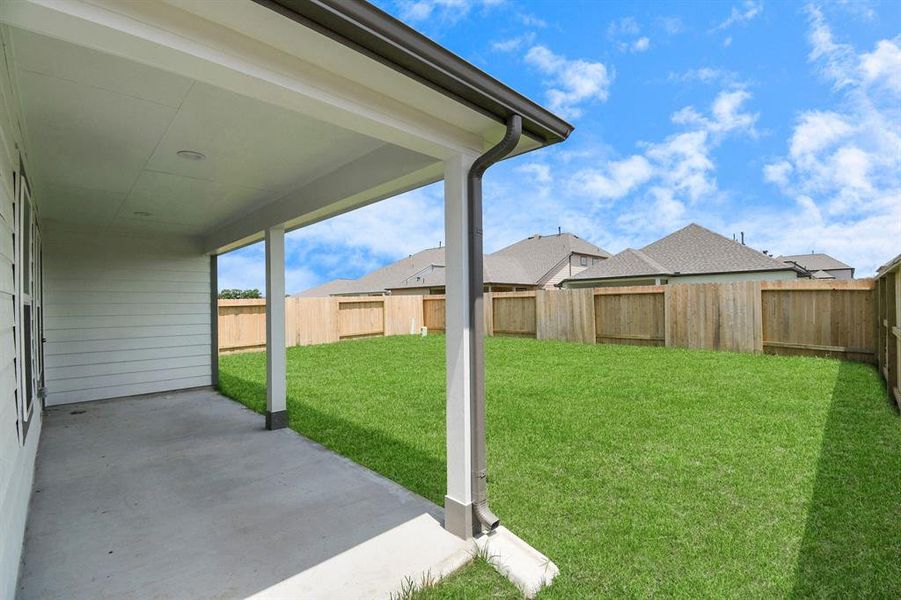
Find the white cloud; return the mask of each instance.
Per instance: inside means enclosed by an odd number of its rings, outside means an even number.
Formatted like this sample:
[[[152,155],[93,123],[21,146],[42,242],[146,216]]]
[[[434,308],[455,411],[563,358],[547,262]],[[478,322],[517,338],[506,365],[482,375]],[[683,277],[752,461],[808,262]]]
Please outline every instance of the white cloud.
[[[547,92],[549,108],[567,118],[578,118],[583,112],[581,105],[586,102],[595,101],[606,101],[612,77],[603,63],[575,59],[571,60],[561,55],[556,54],[543,45],[530,48],[525,57],[525,61],[550,77],[548,84],[550,88]]]
[[[397,0],[398,9],[401,20],[412,22],[420,22],[434,19],[454,23],[462,19],[475,7],[488,8],[503,3],[504,0]]]
[[[501,52],[512,52],[520,49],[521,48],[534,42],[535,36],[534,32],[527,32],[521,35],[497,41],[492,44],[492,49]]]
[[[634,155],[626,159],[618,161],[610,161],[601,169],[588,169],[575,173],[570,182],[571,187],[578,193],[587,194],[600,199],[619,199],[649,180],[653,174],[653,168],[644,156]]]
[[[753,135],[757,115],[744,111],[743,106],[751,97],[745,90],[724,90],[715,97],[708,115],[702,114],[693,107],[685,107],[672,116],[673,123],[687,127],[686,131],[673,134],[659,142],[642,144],[644,153],[621,160],[611,160],[598,167],[581,170],[573,176],[570,187],[573,193],[592,197],[603,201],[616,200],[640,191],[643,186],[648,185],[647,195],[654,202],[652,212],[640,211],[642,218],[649,218],[653,215],[683,215],[686,202],[694,203],[717,196],[718,190],[714,175],[716,167],[711,155],[712,150],[730,133]]]
[[[693,69],[680,73],[670,72],[667,78],[669,81],[682,82],[690,82],[697,81],[703,83],[712,83],[720,81],[727,78],[732,79],[734,74],[731,72],[716,68],[704,67]]]
[[[836,256],[859,267],[860,274],[872,273],[877,265],[897,254],[897,241],[901,234],[901,135],[901,88],[897,79],[901,61],[897,38],[877,42],[873,51],[859,53],[850,45],[836,41],[833,32],[819,8],[808,6],[810,59],[823,77],[833,84],[837,103],[828,109],[812,109],[800,113],[787,144],[787,156],[764,167],[764,179],[774,183],[802,209],[808,220],[795,222],[791,239],[775,240],[789,247],[792,243],[803,245],[788,250],[804,251],[803,246],[835,252]]]
[[[808,161],[817,153],[829,147],[852,132],[854,128],[842,116],[834,112],[809,111],[802,114],[794,130],[790,144],[790,153],[793,158],[799,161]]]
[[[717,188],[716,182],[712,174],[715,170],[715,165],[710,157],[709,134],[706,130],[701,129],[671,136],[661,143],[649,145],[646,154],[657,166],[658,179],[672,195],[686,198],[694,202],[715,192]]]
[[[218,281],[219,289],[259,289],[264,296],[266,292],[265,271],[265,250],[262,242],[252,246],[224,254],[218,258]],[[319,283],[319,278],[311,269],[304,267],[288,267],[285,271],[285,286],[287,294],[292,294],[309,288]]]
[[[712,31],[719,31],[727,29],[734,25],[748,22],[759,16],[763,9],[763,3],[750,0],[746,0],[740,7],[734,6],[731,8],[730,15],[722,22],[712,29]]]
[[[848,85],[853,85],[858,77],[857,68],[857,57],[853,48],[849,45],[835,42],[831,29],[826,22],[822,12],[818,7],[809,4],[806,8],[808,14],[810,27],[808,34],[808,41],[811,47],[809,57],[810,61],[820,61],[822,65],[822,74],[828,79],[832,80],[836,89],[840,89]]]
[[[441,186],[415,190],[366,207],[361,208],[293,232],[289,236],[292,247],[302,248],[304,243],[311,241],[321,245],[364,249],[366,254],[381,258],[398,258],[435,245],[443,238],[443,203]]]
[[[676,112],[672,117],[673,123],[688,125],[695,125],[708,132],[720,134],[738,130],[742,130],[752,135],[756,135],[754,127],[759,115],[741,111],[742,105],[752,96],[743,88],[719,92],[711,107],[711,118],[701,115],[691,105]]]
[[[544,20],[534,15],[527,13],[518,13],[517,18],[521,23],[527,27],[532,27],[543,28],[547,26],[547,22]]]
[[[766,181],[773,183],[783,188],[788,183],[789,177],[793,171],[793,167],[791,163],[785,160],[782,160],[775,163],[765,165],[764,170],[764,177]]]
[[[640,37],[631,44],[631,50],[634,52],[644,52],[650,48],[650,39],[647,37]]]
[[[883,85],[896,94],[901,95],[901,35],[892,40],[882,40],[878,42],[874,52],[862,54],[860,58],[860,68],[865,83],[871,85]]]
[[[637,21],[634,17],[624,17],[613,21],[608,25],[607,34],[610,39],[615,39],[624,36],[638,35],[641,29]]]
[[[515,168],[516,172],[531,176],[534,182],[541,184],[546,184],[551,183],[552,179],[551,173],[549,165],[540,163],[527,163],[527,164],[519,166]]]
[[[668,35],[675,35],[681,33],[686,29],[681,18],[677,17],[660,17],[657,22]]]
[[[607,37],[620,52],[629,52],[638,53],[647,51],[651,45],[651,41],[649,37],[640,35],[641,31],[641,27],[637,20],[633,17],[625,17],[620,19],[612,21],[608,26],[607,31]]]

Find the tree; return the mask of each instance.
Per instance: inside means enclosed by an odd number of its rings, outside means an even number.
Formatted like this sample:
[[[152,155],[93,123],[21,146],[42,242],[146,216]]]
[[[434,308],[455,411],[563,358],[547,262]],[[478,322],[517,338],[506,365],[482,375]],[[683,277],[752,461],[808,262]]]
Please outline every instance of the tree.
[[[220,299],[258,299],[262,298],[261,292],[257,289],[224,289],[219,292],[218,297]]]

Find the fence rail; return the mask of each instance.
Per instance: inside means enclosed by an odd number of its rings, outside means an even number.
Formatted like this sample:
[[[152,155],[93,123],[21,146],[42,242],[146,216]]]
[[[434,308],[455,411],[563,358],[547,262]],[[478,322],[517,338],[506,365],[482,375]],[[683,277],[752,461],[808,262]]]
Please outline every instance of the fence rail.
[[[893,358],[897,383],[897,348],[886,341],[898,342],[898,319],[879,327],[877,344],[876,312],[889,305],[888,289],[901,285],[901,276],[888,283],[879,282],[879,306],[874,279],[822,282],[809,280],[654,286],[492,293],[485,295],[485,334],[521,336],[574,342],[648,345],[781,354],[822,355],[871,362],[881,361],[883,355]],[[289,346],[325,343],[354,338],[415,333],[424,325],[432,332],[445,330],[445,300],[443,296],[375,296],[338,298],[286,298],[286,339]],[[222,352],[265,347],[265,308],[263,300],[224,300],[220,302],[219,341]],[[892,294],[892,314],[898,313]]]

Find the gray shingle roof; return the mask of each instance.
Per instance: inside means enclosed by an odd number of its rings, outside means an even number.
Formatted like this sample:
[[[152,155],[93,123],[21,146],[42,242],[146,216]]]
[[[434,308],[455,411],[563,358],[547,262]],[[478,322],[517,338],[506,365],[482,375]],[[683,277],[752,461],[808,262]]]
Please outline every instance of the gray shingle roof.
[[[828,270],[851,269],[852,267],[842,262],[827,254],[821,253],[809,253],[811,254],[791,255],[787,255],[776,257],[776,260],[784,262],[794,262],[809,271]]]
[[[536,285],[546,276],[551,269],[573,253],[602,257],[610,257],[608,252],[570,233],[563,233],[545,236],[535,236],[522,240],[484,257],[484,281],[491,284]],[[441,247],[424,250],[368,274],[356,280],[335,280],[349,283],[336,285],[337,290],[325,295],[341,294],[385,293],[384,290],[429,287],[440,287],[445,285],[445,249]],[[297,295],[304,296],[331,284],[331,282]]]
[[[609,278],[651,275],[667,275],[671,272],[665,267],[640,250],[629,248],[600,263],[591,267],[570,279],[581,279],[584,274],[590,272],[592,278]]]
[[[830,273],[826,272],[828,271],[819,270],[811,273],[811,277],[815,279],[835,279],[835,276]]]
[[[628,249],[570,278],[576,280],[606,279],[650,275],[670,275],[784,270],[791,267],[752,248],[725,237],[693,223],[638,250]]]
[[[401,286],[404,281],[423,270],[432,265],[443,266],[445,261],[445,249],[442,247],[426,249],[374,271],[358,279],[350,292],[344,293],[384,293],[387,288]],[[413,287],[421,287],[428,284],[421,284]]]
[[[356,282],[353,279],[339,278],[309,289],[294,295],[298,297],[326,297],[335,294],[341,294],[350,288]]]
[[[503,284],[529,286],[537,285],[554,267],[573,253],[583,254],[600,257],[610,257],[608,252],[570,233],[546,235],[534,235],[483,257],[484,280],[485,284]],[[428,287],[437,287],[445,285],[445,271],[436,269],[419,277],[412,277],[395,284],[388,285],[386,289],[394,289]]]
[[[535,285],[555,266],[572,253],[576,253],[605,258],[611,257],[610,253],[570,233],[562,233],[548,236],[535,235],[508,246],[486,257],[486,282],[495,283],[526,283]]]

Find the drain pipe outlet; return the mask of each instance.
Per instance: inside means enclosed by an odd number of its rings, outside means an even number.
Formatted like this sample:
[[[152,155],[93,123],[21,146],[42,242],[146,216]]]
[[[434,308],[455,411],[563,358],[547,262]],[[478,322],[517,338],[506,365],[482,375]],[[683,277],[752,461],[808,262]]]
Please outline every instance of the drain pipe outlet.
[[[508,119],[506,133],[501,141],[475,160],[468,173],[467,190],[468,235],[469,309],[470,375],[471,421],[472,483],[474,514],[474,534],[495,529],[499,524],[499,518],[489,509],[487,493],[487,459],[486,450],[484,358],[483,257],[482,190],[482,178],[487,169],[510,153],[518,144],[522,130],[522,117],[514,114]]]

